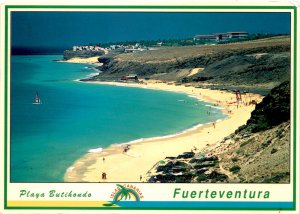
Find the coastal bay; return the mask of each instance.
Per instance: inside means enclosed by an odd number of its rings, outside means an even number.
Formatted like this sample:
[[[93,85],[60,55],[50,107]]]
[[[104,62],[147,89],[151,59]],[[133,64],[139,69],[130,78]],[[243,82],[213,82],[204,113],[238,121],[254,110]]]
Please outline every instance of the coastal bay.
[[[225,119],[195,127],[173,135],[162,137],[146,139],[130,144],[130,149],[125,153],[123,149],[125,145],[113,145],[106,149],[98,153],[88,153],[78,160],[67,170],[64,180],[67,182],[144,182],[147,176],[148,171],[158,162],[168,156],[176,156],[181,153],[190,151],[196,148],[196,152],[200,152],[203,149],[214,145],[230,134],[234,132],[239,126],[244,125],[249,118],[255,106],[251,105],[234,105],[228,104],[236,99],[235,94],[230,92],[223,91],[181,86],[174,85],[151,80],[152,81],[144,81],[144,84],[132,83],[108,82],[85,82],[82,84],[100,84],[129,87],[137,87],[149,89],[170,91],[175,92],[185,93],[198,99],[213,103],[212,107],[222,108],[222,111],[228,115]],[[249,98],[244,96],[244,100],[250,99],[260,102],[263,97],[257,94],[248,94]],[[103,171],[106,175],[106,179],[100,178]]]
[[[197,117],[202,111],[205,116],[208,103],[204,103],[182,93],[172,93],[160,90],[158,91],[126,87],[118,87],[110,85],[99,85],[83,83],[79,83],[73,80],[88,77],[94,70],[94,66],[86,64],[66,63],[61,63],[54,60],[61,58],[61,55],[41,56],[12,56],[12,85],[11,100],[12,105],[11,112],[11,182],[62,182],[66,170],[78,159],[90,150],[110,147],[109,145],[122,143],[144,138],[167,135],[180,132],[184,129],[189,128],[199,123],[204,124],[225,117],[220,109],[211,109],[214,113],[207,117]],[[37,91],[42,105],[32,105]]]

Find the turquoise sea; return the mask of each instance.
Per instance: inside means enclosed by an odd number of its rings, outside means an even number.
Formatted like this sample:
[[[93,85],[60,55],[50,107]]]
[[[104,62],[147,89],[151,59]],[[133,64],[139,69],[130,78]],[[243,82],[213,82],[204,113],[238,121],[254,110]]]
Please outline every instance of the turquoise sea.
[[[174,134],[188,128],[220,119],[225,117],[221,111],[213,108],[211,114],[207,116],[208,104],[183,94],[163,91],[82,83],[73,80],[83,78],[96,71],[90,70],[90,65],[55,62],[54,59],[62,59],[61,55],[32,55],[30,56],[12,56],[11,61],[11,97],[10,156],[10,176],[11,182],[63,182],[64,173],[73,163],[91,149],[107,147],[112,144],[123,143],[139,139]],[[37,91],[42,102],[42,105],[32,105]]]

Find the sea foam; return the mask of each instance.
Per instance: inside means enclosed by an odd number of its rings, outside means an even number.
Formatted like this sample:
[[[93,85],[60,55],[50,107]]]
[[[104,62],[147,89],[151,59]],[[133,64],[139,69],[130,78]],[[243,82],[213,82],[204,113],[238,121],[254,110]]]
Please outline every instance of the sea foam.
[[[217,106],[209,105],[206,104],[205,106],[217,109],[225,109],[225,108]]]
[[[128,144],[134,144],[146,141],[155,140],[160,140],[169,138],[178,136],[182,134],[184,134],[188,132],[196,130],[200,127],[204,125],[208,124],[210,123],[207,123],[203,124],[198,124],[188,129],[178,132],[174,134],[172,134],[161,136],[146,138],[141,138],[127,142],[120,143],[116,144],[112,144],[115,146],[120,146]]]
[[[104,149],[100,147],[98,148],[88,150],[89,153],[101,153],[103,150]]]

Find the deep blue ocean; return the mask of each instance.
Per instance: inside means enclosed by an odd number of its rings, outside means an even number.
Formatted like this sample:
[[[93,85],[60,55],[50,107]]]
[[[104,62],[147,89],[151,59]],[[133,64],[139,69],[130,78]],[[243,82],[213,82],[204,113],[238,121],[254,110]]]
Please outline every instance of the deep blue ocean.
[[[10,106],[11,114],[10,137],[10,168],[10,176],[11,182],[63,182],[64,173],[73,163],[91,149],[107,147],[112,144],[123,143],[137,139],[174,134],[200,123],[204,124],[225,117],[219,109],[213,109],[211,116],[207,116],[208,103],[199,101],[184,94],[138,88],[120,87],[76,82],[75,79],[84,78],[94,71],[90,69],[90,65],[80,64],[63,63],[54,61],[63,57],[59,55],[30,55],[26,56],[12,56],[11,61],[11,95]],[[37,91],[43,104],[37,105],[33,104]]]

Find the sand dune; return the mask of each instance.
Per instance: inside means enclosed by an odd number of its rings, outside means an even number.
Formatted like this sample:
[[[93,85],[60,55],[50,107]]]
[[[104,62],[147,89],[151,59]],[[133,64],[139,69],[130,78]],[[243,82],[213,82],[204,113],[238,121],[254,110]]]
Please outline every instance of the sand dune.
[[[193,68],[188,76],[192,76],[204,70],[204,68]]]

